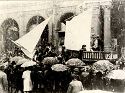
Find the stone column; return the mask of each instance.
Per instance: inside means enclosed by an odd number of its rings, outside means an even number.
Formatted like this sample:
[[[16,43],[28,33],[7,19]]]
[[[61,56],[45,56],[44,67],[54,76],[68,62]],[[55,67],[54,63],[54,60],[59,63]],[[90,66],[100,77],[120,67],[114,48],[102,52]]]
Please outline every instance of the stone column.
[[[48,25],[48,31],[49,29],[48,36],[48,42],[51,42],[53,45],[53,26],[54,20],[54,16],[52,16],[52,17],[49,22]],[[52,9],[47,9],[47,13],[48,17],[51,15],[53,15],[53,13],[54,10]]]
[[[111,25],[111,6],[107,5],[104,5],[104,51],[109,51],[107,52],[111,51],[111,27],[110,29]]]
[[[55,4],[53,10],[53,16],[54,14],[53,21],[53,26],[52,39],[53,44],[56,46],[56,50],[58,50],[58,32],[60,28],[58,27],[59,15],[60,11],[59,13],[59,6]]]
[[[91,33],[96,35],[100,35],[101,34],[100,27],[100,18],[99,20],[100,12],[100,6],[96,5],[98,6],[95,6],[93,10],[92,23],[92,29]]]
[[[24,12],[20,12],[19,15],[20,16],[19,19],[19,24],[18,22],[19,26],[19,29],[20,27],[19,32],[19,37],[21,37],[26,34],[26,26],[27,24],[26,23],[28,22],[24,22],[27,20],[25,20],[26,18],[24,14]],[[23,19],[24,19],[24,20],[23,21]]]

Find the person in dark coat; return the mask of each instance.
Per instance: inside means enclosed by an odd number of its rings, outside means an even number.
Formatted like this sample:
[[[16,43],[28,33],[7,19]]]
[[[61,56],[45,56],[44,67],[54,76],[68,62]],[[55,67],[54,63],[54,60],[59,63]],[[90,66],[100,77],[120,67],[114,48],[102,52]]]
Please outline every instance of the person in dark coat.
[[[19,66],[17,66],[15,70],[16,70],[15,73],[16,81],[15,79],[16,83],[16,91],[18,92],[20,92],[18,91],[23,92],[23,78],[22,80],[23,69]]]
[[[47,89],[48,91],[52,91],[53,89],[53,83],[52,85],[53,81],[53,72],[50,65],[46,65],[46,69],[44,71],[44,76],[45,84],[44,82],[45,90]]]
[[[36,57],[35,61],[36,60],[40,62],[42,61],[43,57],[43,51],[41,46],[39,46],[35,53]]]
[[[86,80],[84,83],[86,84],[86,89],[91,90],[93,89],[94,77],[95,77],[94,74],[93,70],[90,70],[89,75],[87,75]]]
[[[13,61],[7,68],[5,71],[6,75],[7,73],[8,86],[8,91],[10,91],[11,92],[14,87],[15,89],[15,78],[14,74],[15,66],[15,62]]]
[[[53,46],[49,43],[48,43],[44,50],[43,55],[44,53],[44,57],[47,57],[48,53],[51,51],[52,47]]]
[[[101,39],[100,39],[98,35],[97,35],[93,41],[92,48],[93,51],[103,51],[103,43]]]
[[[33,91],[37,91],[38,87],[38,81],[39,83],[38,78],[38,71],[35,65],[33,68],[32,66],[31,75],[31,79],[33,86]]]
[[[103,90],[103,76],[102,72],[98,71],[100,72],[97,72],[95,78],[94,79],[94,83],[95,89],[98,89]]]
[[[79,52],[79,59],[81,59],[82,61],[83,51],[86,51],[86,45],[82,45],[82,47]]]
[[[53,57],[57,56],[56,52],[55,51],[55,47],[54,47],[49,51],[48,52],[46,56],[49,57]]]

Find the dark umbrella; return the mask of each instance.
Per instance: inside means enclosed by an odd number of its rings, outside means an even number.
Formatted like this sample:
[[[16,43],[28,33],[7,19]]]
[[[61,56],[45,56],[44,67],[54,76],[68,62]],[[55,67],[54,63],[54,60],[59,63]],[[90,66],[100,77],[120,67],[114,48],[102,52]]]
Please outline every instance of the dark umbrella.
[[[47,64],[52,65],[58,63],[58,61],[57,57],[45,57],[42,62],[43,64]]]
[[[5,69],[9,66],[9,62],[5,62],[5,63],[0,64],[0,67],[3,67]]]
[[[66,65],[71,66],[75,66],[78,67],[86,65],[85,64],[83,61],[77,58],[71,58],[73,59],[69,59],[66,63]]]

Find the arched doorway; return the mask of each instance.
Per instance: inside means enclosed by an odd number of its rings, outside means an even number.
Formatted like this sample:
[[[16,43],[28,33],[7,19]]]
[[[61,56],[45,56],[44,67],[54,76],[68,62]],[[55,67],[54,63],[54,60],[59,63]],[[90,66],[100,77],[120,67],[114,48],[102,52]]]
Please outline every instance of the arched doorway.
[[[60,22],[59,20],[60,27],[60,31],[58,31],[59,43],[59,45],[64,45],[64,41],[66,28],[66,21],[69,21],[73,18],[74,14],[75,13],[70,12],[68,13],[66,13],[60,17]]]
[[[27,25],[26,31],[29,32],[30,31],[39,24],[45,20],[42,16],[34,16],[31,18],[30,19]],[[45,47],[48,42],[48,33],[49,35],[48,25],[47,25],[44,30],[41,36],[41,38],[38,43],[37,46],[41,45],[43,49],[44,47],[45,49]]]
[[[9,51],[13,51],[16,46],[15,44],[10,41],[10,39],[15,41],[16,40],[19,38],[19,28],[18,24],[14,19],[10,18],[7,19],[3,22],[1,26],[3,34],[3,39],[4,49],[6,53],[11,52]]]

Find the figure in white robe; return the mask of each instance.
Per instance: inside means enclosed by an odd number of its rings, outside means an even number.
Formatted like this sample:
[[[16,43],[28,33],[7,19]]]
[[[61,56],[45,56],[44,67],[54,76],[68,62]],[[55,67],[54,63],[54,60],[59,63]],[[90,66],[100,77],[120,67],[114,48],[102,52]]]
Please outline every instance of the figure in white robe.
[[[25,70],[27,71],[24,71],[22,76],[23,80],[23,89],[24,93],[30,93],[28,92],[32,91],[33,85],[32,87],[31,75],[31,71],[29,70]]]

